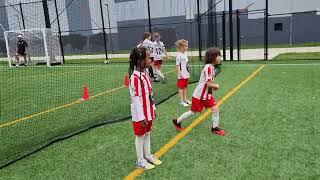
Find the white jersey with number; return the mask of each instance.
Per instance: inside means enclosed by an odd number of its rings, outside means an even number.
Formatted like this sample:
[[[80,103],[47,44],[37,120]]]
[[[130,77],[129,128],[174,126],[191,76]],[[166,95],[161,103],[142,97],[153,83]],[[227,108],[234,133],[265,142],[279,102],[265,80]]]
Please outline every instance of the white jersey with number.
[[[137,46],[138,47],[142,46],[143,47],[147,48],[150,52],[151,57],[153,57],[153,42],[148,39],[145,39],[144,41]]]
[[[155,61],[160,60],[162,60],[165,55],[163,51],[165,48],[164,43],[160,41],[159,42],[155,41],[152,43],[153,51],[153,56]]]
[[[189,65],[189,61],[187,56],[187,52],[179,52],[177,53],[176,62],[176,66],[179,66],[181,73],[182,77],[179,77],[179,73],[178,75],[178,79],[188,79],[190,78]]]
[[[214,81],[214,66],[211,64],[206,64],[203,69],[200,76],[200,79],[197,86],[195,90],[194,89],[193,97],[198,99],[201,100],[206,100],[210,99],[212,95],[210,94],[208,94],[208,89],[206,83],[209,81]]]
[[[154,119],[155,117],[154,110],[155,112],[155,107],[152,96],[153,96],[152,90],[152,86],[150,78],[148,74],[144,72],[140,72],[135,70],[131,76],[130,79],[129,87],[131,98],[131,110],[132,120],[136,122],[138,122],[146,119],[146,120],[150,121]]]

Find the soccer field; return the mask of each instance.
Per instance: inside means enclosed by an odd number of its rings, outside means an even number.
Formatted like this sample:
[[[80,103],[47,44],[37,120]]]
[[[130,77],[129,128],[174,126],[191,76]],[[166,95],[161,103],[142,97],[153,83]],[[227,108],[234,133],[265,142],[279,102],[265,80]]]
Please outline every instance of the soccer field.
[[[272,62],[224,63],[222,72],[217,79],[221,89],[214,94],[219,101],[230,92],[235,92],[220,105],[220,124],[227,134],[222,137],[213,135],[210,131],[211,115],[207,116],[203,122],[196,126],[160,157],[164,164],[152,170],[142,172],[139,179],[262,179],[320,179],[320,163],[318,138],[320,133],[319,126],[320,62],[314,61],[270,61]],[[123,77],[127,70],[127,66],[123,64],[112,64],[105,66],[66,65],[51,68],[43,67],[11,68],[0,66],[1,103],[0,132],[1,136],[0,159],[1,163],[5,163],[13,156],[19,156],[21,151],[28,153],[44,145],[50,140],[62,138],[56,132],[63,132],[66,136],[75,131],[83,130],[87,127],[102,122],[122,119],[129,115],[129,91],[122,85]],[[134,139],[130,118],[127,120],[98,127],[53,144],[0,170],[0,179],[121,179],[133,172],[135,156]],[[157,107],[158,115],[153,128],[151,141],[152,151],[156,152],[179,134],[173,126],[171,120],[189,109],[178,106],[178,96],[175,95]],[[154,84],[154,95],[165,99],[175,91],[176,76],[173,65],[162,67],[168,78],[167,84]],[[80,102],[83,84],[87,85],[91,99],[88,101]],[[260,67],[264,66],[261,70],[238,89],[233,89]],[[186,127],[201,116],[197,115],[182,125]],[[189,99],[196,84],[191,84],[188,89]],[[195,65],[191,68],[198,71],[200,66]]]

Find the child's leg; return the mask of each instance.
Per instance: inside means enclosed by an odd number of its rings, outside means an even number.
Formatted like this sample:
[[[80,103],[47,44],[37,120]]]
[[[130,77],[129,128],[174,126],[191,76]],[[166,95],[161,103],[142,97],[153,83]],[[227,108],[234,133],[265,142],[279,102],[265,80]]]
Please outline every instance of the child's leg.
[[[149,76],[154,79],[155,77],[153,65],[153,61],[148,69],[149,71]]]
[[[24,58],[25,66],[27,63],[27,55],[25,53]]]
[[[179,91],[180,103],[184,102],[184,89],[179,89]]]
[[[177,123],[179,124],[190,117],[191,116],[195,114],[193,111],[190,110],[184,113],[177,119]]]
[[[152,70],[152,78],[156,78],[156,73],[155,69],[154,62],[153,60],[150,66],[150,67]]]
[[[143,157],[144,151],[144,143],[145,135],[139,136],[136,135],[135,141],[136,151],[137,158],[138,162],[142,162],[144,159],[144,155]]]
[[[161,65],[157,65],[156,72],[158,76],[160,76],[161,79],[164,79],[164,75],[162,73],[160,69],[161,69]]]
[[[144,144],[143,146],[144,156],[146,159],[150,158],[151,154],[150,139],[150,135],[151,137],[150,131],[148,132],[144,135]]]
[[[151,154],[150,139],[151,133],[150,131],[145,134],[144,145],[144,155],[146,160],[154,165],[159,165],[163,163],[158,159],[158,158]]]
[[[154,65],[154,69],[155,79],[158,80],[159,80],[158,67],[157,65]]]
[[[187,88],[185,88],[184,91],[184,101],[186,101],[187,92]]]
[[[188,103],[186,104],[191,104],[191,101],[187,100],[187,88],[185,88],[184,91],[184,102]]]
[[[214,128],[218,127],[219,123],[219,110],[217,106],[214,106],[210,109],[212,109],[212,128]]]
[[[219,125],[219,110],[217,106],[214,106],[210,109],[212,109],[212,126],[211,130],[213,134],[214,133],[218,135],[225,135],[225,133],[222,129],[218,127]]]
[[[16,63],[19,64],[19,54],[17,52],[15,56],[16,60]]]

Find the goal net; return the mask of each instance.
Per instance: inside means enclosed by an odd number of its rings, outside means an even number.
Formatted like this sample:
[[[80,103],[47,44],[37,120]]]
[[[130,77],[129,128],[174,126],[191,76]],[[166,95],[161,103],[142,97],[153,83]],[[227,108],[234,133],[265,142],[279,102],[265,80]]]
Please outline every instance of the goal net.
[[[20,30],[6,31],[4,32],[6,44],[9,66],[15,65],[17,64],[16,57],[18,39],[17,35],[21,35],[23,39],[27,44],[27,47],[25,51],[28,65],[46,64],[48,66],[55,64],[63,64],[63,58],[61,52],[58,33],[53,31],[50,29],[43,29],[32,29]],[[25,63],[23,56],[19,56],[19,63]]]

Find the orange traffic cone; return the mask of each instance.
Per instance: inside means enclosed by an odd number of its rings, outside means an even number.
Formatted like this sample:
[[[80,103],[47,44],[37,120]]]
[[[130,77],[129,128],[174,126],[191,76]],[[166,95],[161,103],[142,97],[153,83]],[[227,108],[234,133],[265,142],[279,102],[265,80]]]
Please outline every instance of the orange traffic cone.
[[[127,73],[124,78],[124,86],[128,87],[129,85],[129,81],[130,81]]]
[[[85,101],[83,100],[88,100],[90,98],[88,93],[88,89],[86,85],[86,83],[83,87],[83,93],[81,101],[82,100]]]

